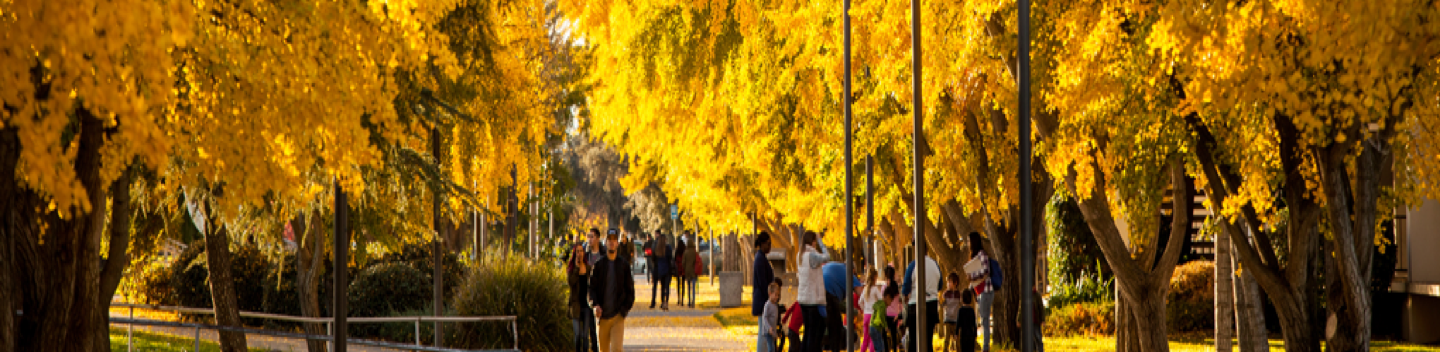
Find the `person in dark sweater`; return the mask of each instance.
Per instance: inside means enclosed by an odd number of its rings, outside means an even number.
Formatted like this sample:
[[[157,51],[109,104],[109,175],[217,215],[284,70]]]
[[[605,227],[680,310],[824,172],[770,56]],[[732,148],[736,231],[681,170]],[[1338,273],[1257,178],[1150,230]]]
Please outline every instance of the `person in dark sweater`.
[[[589,285],[590,303],[593,308],[595,316],[599,318],[598,331],[600,352],[623,352],[624,323],[626,317],[632,308],[635,298],[633,276],[630,270],[630,264],[624,256],[619,255],[619,230],[611,228],[606,235],[606,254],[594,266]]]
[[[762,315],[769,293],[759,289],[759,288],[768,286],[775,278],[774,271],[768,259],[766,258],[771,249],[771,235],[763,231],[757,235],[755,242],[756,251],[752,272],[752,315],[758,317]]]
[[[656,296],[656,289],[658,287],[660,308],[668,311],[670,296],[670,284],[672,280],[673,265],[671,255],[673,247],[670,243],[667,235],[657,233],[655,243],[652,249],[653,257],[653,266],[654,270],[651,274],[654,284],[652,287],[652,308],[657,301]]]
[[[591,322],[594,318],[588,306],[586,298],[588,291],[590,272],[585,247],[579,244],[575,244],[571,251],[570,257],[567,261],[567,279],[570,291],[569,302],[569,310],[575,337],[573,343],[574,351],[584,352],[589,351],[592,344]]]
[[[959,350],[962,352],[974,352],[977,345],[977,337],[976,314],[974,306],[975,300],[973,291],[969,290],[965,290],[962,294],[961,306],[958,310],[957,317],[957,326],[959,337],[958,342],[960,346]]]

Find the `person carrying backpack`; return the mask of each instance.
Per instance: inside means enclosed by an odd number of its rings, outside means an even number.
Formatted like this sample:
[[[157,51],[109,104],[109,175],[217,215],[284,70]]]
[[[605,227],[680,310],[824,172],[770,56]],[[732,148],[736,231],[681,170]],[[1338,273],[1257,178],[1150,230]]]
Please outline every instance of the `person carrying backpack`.
[[[1003,282],[1003,274],[998,262],[991,258],[984,252],[982,244],[983,239],[978,232],[972,232],[969,236],[970,246],[972,257],[971,261],[979,264],[980,270],[966,270],[970,279],[971,287],[979,298],[979,322],[984,335],[983,339],[982,350],[988,352],[992,334],[991,323],[991,310],[994,298],[994,292]]]

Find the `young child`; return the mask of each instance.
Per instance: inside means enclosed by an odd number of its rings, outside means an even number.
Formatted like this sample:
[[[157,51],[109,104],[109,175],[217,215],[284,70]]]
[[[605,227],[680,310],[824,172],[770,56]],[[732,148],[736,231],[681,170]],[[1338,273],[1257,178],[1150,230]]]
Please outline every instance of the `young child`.
[[[788,341],[790,347],[787,351],[794,352],[802,352],[802,346],[799,332],[804,322],[803,314],[801,312],[800,305],[798,304],[791,304],[789,308],[780,318],[781,324],[785,329],[786,338],[784,340]],[[776,352],[779,352],[780,349],[784,349],[785,343],[782,342]],[[777,278],[775,282],[779,283],[781,279]]]
[[[870,319],[869,326],[871,338],[870,342],[874,352],[888,352],[887,348],[890,343],[888,336],[895,335],[890,331],[891,325],[883,313],[890,303],[896,300],[898,296],[898,290],[889,289],[887,290],[882,290],[882,298],[873,303],[873,308],[876,313]]]
[[[757,352],[774,352],[776,342],[780,336],[780,331],[777,324],[779,320],[779,309],[778,304],[780,297],[780,286],[772,282],[768,287],[769,295],[769,299],[766,303],[761,317],[760,317],[757,341]]]
[[[963,290],[960,309],[958,309],[957,320],[957,328],[959,331],[960,352],[974,352],[977,342],[976,312],[974,306],[975,298],[972,290]]]
[[[957,272],[952,272],[945,278],[945,290],[943,293],[944,307],[943,314],[943,331],[946,337],[945,350],[950,350],[949,346],[951,346],[959,342],[958,319],[962,303],[961,294],[959,287],[959,276]]]

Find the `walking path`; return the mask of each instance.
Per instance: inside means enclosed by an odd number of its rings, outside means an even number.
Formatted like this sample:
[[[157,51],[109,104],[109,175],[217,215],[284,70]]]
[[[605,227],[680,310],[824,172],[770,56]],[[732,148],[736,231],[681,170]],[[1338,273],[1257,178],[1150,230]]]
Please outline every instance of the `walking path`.
[[[626,321],[625,344],[626,351],[653,351],[657,352],[684,351],[754,351],[755,335],[744,336],[725,330],[713,316],[719,311],[718,281],[716,286],[710,285],[708,278],[702,276],[697,284],[696,308],[680,307],[677,302],[675,285],[672,281],[669,311],[650,308],[652,287],[647,276],[640,275],[635,277],[636,287],[636,304]]]
[[[647,276],[641,275],[635,277],[636,287],[636,300],[633,310],[626,320],[625,338],[624,343],[627,351],[647,351],[662,352],[685,351],[753,351],[755,343],[754,329],[726,329],[713,317],[720,309],[719,304],[718,286],[711,285],[707,277],[700,278],[697,284],[696,308],[681,307],[678,303],[676,288],[672,283],[670,298],[670,310],[651,309],[651,285]],[[251,334],[247,336],[247,345],[253,349],[287,352],[299,352],[308,351],[304,340]],[[153,326],[135,326],[134,330],[177,336],[183,338],[193,338],[196,331],[192,328]],[[359,352],[394,352],[399,350],[386,348],[351,344],[348,350]],[[200,336],[201,340],[213,342],[218,340],[217,331],[201,329]],[[146,316],[146,312],[136,311],[137,318],[173,321],[174,316]],[[111,324],[120,330],[122,340],[125,324]],[[116,308],[115,316],[125,317],[128,313]],[[744,301],[744,307],[749,307],[748,289]]]

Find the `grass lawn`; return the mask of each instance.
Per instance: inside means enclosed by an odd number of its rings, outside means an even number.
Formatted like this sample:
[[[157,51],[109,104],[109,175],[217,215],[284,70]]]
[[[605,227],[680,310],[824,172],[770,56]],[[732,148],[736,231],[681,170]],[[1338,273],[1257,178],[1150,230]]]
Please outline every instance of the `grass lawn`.
[[[1045,337],[1045,348],[1047,352],[1064,351],[1106,351],[1114,349],[1114,341],[1112,337]],[[1372,351],[1381,352],[1440,352],[1440,347],[1435,346],[1417,345],[1385,341],[1376,341],[1371,343]],[[1171,340],[1170,345],[1171,351],[1179,352],[1183,351],[1188,352],[1214,351],[1214,342],[1212,338],[1202,340]],[[1283,351],[1283,340],[1269,339],[1270,351]]]
[[[1044,337],[1045,352],[1094,351],[1114,351],[1114,337],[1104,336],[1089,337],[1081,336],[1072,337]],[[750,315],[750,307],[741,307],[721,310],[713,316],[727,331],[740,336],[754,336],[757,326],[757,319]],[[1203,335],[1180,336],[1170,342],[1170,351],[1181,352],[1197,352],[1214,351],[1214,339],[1205,339]],[[1388,341],[1377,341],[1371,343],[1372,351],[1381,352],[1440,352],[1440,346],[1415,345]],[[1270,351],[1283,351],[1283,342],[1279,340],[1270,340]],[[940,346],[944,341],[937,335],[933,346]],[[1013,349],[1008,350],[991,346],[997,351],[1013,351]]]
[[[133,335],[134,351],[193,352],[195,346],[193,337],[184,337],[140,331],[135,331]],[[111,327],[109,332],[111,351],[127,351],[127,337],[125,328]],[[202,340],[200,342],[200,352],[219,352],[221,347],[216,343]],[[264,350],[251,347],[251,351],[259,352]]]

